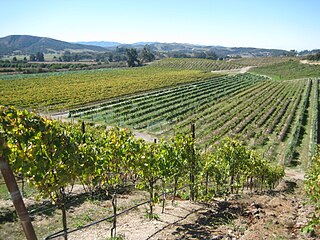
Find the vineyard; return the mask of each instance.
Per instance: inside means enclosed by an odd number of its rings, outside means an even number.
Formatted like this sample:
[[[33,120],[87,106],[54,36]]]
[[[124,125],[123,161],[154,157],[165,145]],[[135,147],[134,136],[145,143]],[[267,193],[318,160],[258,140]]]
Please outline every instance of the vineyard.
[[[220,61],[205,59],[187,59],[189,58],[181,59],[175,59],[167,58],[169,59],[164,59],[153,64],[155,66],[157,66],[163,68],[180,69],[187,70],[185,69],[192,70],[210,71],[229,70],[238,69],[243,67],[244,66],[251,66],[247,64],[240,64],[236,62],[232,62]]]
[[[145,203],[149,204],[148,218],[158,218],[154,213],[154,204],[162,200],[162,212],[165,207],[166,195],[172,194],[172,204],[184,184],[188,186],[188,198],[193,201],[196,199],[209,198],[213,196],[227,196],[247,189],[254,190],[273,189],[285,173],[282,166],[270,163],[264,159],[256,152],[245,147],[238,141],[226,138],[214,146],[214,151],[203,154],[195,146],[194,142],[195,138],[194,134],[177,134],[169,140],[156,143],[147,143],[134,137],[131,132],[127,130],[95,128],[83,125],[82,126],[63,124],[42,118],[26,111],[21,112],[13,108],[1,108],[1,149],[0,156],[2,171],[7,168],[2,167],[9,161],[11,168],[15,174],[20,176],[38,191],[38,196],[44,199],[50,199],[53,204],[62,211],[62,230],[47,237],[48,240],[62,235],[67,240],[67,234],[77,230],[68,230],[67,223],[67,208],[69,200],[68,187],[81,183],[88,196],[94,197],[96,192],[105,197],[112,196],[113,222],[110,234],[115,237],[117,207],[116,202],[117,194],[130,184],[137,188],[146,190],[150,197]],[[78,228],[82,229],[85,224]]]
[[[201,59],[164,59],[145,67],[130,69],[115,69],[7,76],[0,76],[0,150],[1,170],[11,168],[27,201],[27,209],[31,216],[38,236],[45,239],[65,238],[78,239],[92,227],[103,226],[103,233],[110,232],[111,239],[117,239],[118,226],[126,226],[125,214],[139,215],[140,220],[159,220],[159,215],[176,208],[187,199],[193,203],[198,202],[226,204],[226,199],[248,194],[285,194],[275,189],[284,177],[284,167],[297,166],[304,169],[310,168],[307,180],[307,193],[316,207],[313,220],[307,227],[307,232],[315,231],[319,224],[319,190],[316,186],[318,182],[319,154],[316,149],[319,142],[319,89],[320,71],[318,66],[301,65],[297,60],[266,58],[251,65],[260,66],[242,74],[222,75],[211,71],[240,69],[251,64],[252,59],[228,61],[217,61]],[[5,232],[0,239],[23,239],[21,229],[17,227],[17,217],[10,203],[3,178],[0,178],[0,204],[1,216],[0,229]],[[63,115],[65,123],[47,119],[41,116],[50,115],[52,110],[66,110]],[[136,137],[137,133],[148,136],[153,140],[148,142]],[[222,218],[221,226],[234,217],[237,213]],[[106,235],[94,235],[98,239],[106,239]],[[24,109],[37,109],[40,115]],[[152,239],[149,233],[145,239]],[[218,220],[222,213],[218,211]]]
[[[50,73],[39,74],[21,75],[0,76],[0,101],[1,105],[11,105],[23,108],[36,109],[42,112],[57,110],[61,110],[107,99],[149,90],[177,85],[182,83],[195,81],[203,79],[207,79],[220,75],[212,73],[208,73],[198,70],[184,70],[148,66],[144,67],[131,69],[112,69],[90,70]]]
[[[303,64],[296,60],[290,59],[292,60],[287,61],[283,61],[278,63],[274,63],[270,65],[263,65],[258,68],[256,68],[249,71],[259,74],[267,75],[271,77],[276,80],[282,80],[295,79],[309,77],[319,77],[320,73],[320,65]]]
[[[304,118],[312,119],[314,126],[318,123],[316,114],[305,115],[307,106],[312,105],[316,110],[318,95],[318,80],[304,79],[288,81],[275,81],[263,76],[248,74],[241,74],[233,76],[228,76],[201,81],[172,88],[140,94],[70,111],[69,117],[82,119],[86,121],[111,126],[128,127],[138,131],[146,131],[157,138],[167,138],[174,135],[176,131],[187,131],[193,122],[196,126],[197,144],[203,149],[210,146],[215,141],[226,136],[237,138],[248,146],[260,149],[270,158],[279,159],[283,162],[288,163],[292,160],[298,140],[302,138],[301,130]],[[317,141],[315,133],[311,133],[310,139],[310,147],[314,150],[314,145]],[[281,155],[284,150],[286,155]]]
[[[290,60],[295,60],[295,58],[291,57],[257,57],[255,58],[244,58],[236,59],[232,60],[232,63],[248,66],[258,66],[258,67],[274,65],[281,63],[287,62]]]

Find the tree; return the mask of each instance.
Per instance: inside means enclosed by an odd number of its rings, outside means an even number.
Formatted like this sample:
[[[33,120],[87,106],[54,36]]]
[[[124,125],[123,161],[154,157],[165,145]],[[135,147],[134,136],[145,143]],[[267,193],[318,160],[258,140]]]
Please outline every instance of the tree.
[[[138,54],[136,49],[134,48],[129,48],[131,49],[126,49],[127,59],[128,67],[133,67],[140,66],[140,61],[138,59]]]
[[[205,59],[207,56],[205,52],[195,52],[193,55],[194,58],[201,58]]]
[[[297,56],[298,52],[294,49],[291,50],[286,52],[284,52],[284,55],[289,57],[293,57]]]
[[[217,54],[212,50],[210,50],[206,52],[206,58],[209,59],[213,60],[217,60],[218,58]]]
[[[36,56],[33,54],[31,54],[30,57],[30,61],[36,61]]]
[[[316,61],[320,61],[320,52],[316,52],[318,53],[312,55],[308,55],[307,58],[309,60]]]
[[[41,52],[37,52],[36,57],[36,61],[41,62],[45,61],[44,60],[44,54]]]
[[[64,62],[68,62],[72,61],[72,59],[71,52],[69,51],[65,51],[63,55],[62,54],[62,59]]]
[[[16,57],[13,57],[12,62],[17,62],[18,61]]]
[[[112,62],[113,60],[113,54],[111,52],[107,58],[109,62]]]
[[[152,53],[149,45],[145,45],[143,49],[140,54],[141,63],[146,62],[153,62],[151,61],[155,60],[155,55]]]

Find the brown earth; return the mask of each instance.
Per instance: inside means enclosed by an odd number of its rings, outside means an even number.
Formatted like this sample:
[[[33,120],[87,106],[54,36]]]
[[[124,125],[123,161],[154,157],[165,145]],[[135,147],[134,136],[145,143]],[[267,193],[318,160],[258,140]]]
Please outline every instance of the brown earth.
[[[157,210],[159,214],[160,220],[148,222],[140,219],[133,221],[129,220],[132,216],[127,219],[127,223],[119,228],[119,233],[124,235],[126,239],[185,239],[244,239],[248,240],[255,239],[318,239],[301,233],[301,227],[305,225],[313,210],[310,206],[304,205],[305,201],[301,177],[301,173],[290,170],[287,176],[275,191],[271,191],[262,193],[249,193],[242,195],[235,195],[225,201],[221,199],[213,201],[209,204],[193,203],[186,201],[178,201],[176,207],[167,207],[165,213],[161,215],[159,207]],[[130,226],[130,222],[135,224]]]
[[[193,203],[186,200],[178,199],[172,207],[169,199],[165,206],[165,212],[161,213],[161,205],[156,203],[155,210],[158,220],[147,220],[146,215],[149,205],[144,205],[118,217],[117,222],[117,234],[124,239],[133,240],[148,239],[152,240],[159,239],[231,239],[276,239],[320,239],[302,233],[301,228],[312,214],[313,208],[306,204],[306,199],[304,195],[303,184],[304,172],[294,169],[286,170],[286,176],[275,190],[251,193],[249,192],[231,196],[227,199],[220,199],[216,198],[206,203],[197,202]],[[88,223],[111,215],[111,200],[105,200],[101,201],[85,201],[70,207],[67,212],[69,228],[75,228],[76,222],[87,217]],[[105,221],[82,230],[77,231],[68,235],[68,239],[107,239],[110,235],[111,221]],[[60,212],[56,211],[53,216],[37,215],[33,222],[37,232],[42,231],[38,238],[47,236],[61,227]],[[137,203],[142,202],[147,199],[147,194],[139,190],[119,195],[118,202],[119,212]],[[1,234],[0,239],[24,239],[21,237],[15,237],[13,230],[20,231],[20,225],[17,221],[0,225]],[[7,205],[12,205],[9,200],[1,200],[0,209]],[[81,192],[81,185],[72,190],[77,193]],[[27,199],[27,205],[34,204],[33,200]]]

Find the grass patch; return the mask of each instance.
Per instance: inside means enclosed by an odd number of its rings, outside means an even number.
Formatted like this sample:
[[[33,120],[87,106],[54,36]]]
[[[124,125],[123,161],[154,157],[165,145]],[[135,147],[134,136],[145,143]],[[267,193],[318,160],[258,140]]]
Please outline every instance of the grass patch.
[[[291,60],[296,60],[292,57],[250,57],[248,58],[243,58],[232,60],[232,62],[246,66],[257,66],[262,67],[260,66],[265,66],[282,63]]]
[[[250,71],[254,73],[265,75],[267,75],[271,77],[275,80],[286,80],[302,78],[316,77],[320,77],[320,66],[318,65],[301,64],[298,60],[290,60],[288,61],[279,63],[265,66],[258,67],[251,70]]]
[[[20,191],[23,196],[23,197],[27,197],[34,196],[38,193],[36,189],[28,184],[29,183],[25,183],[24,188],[23,194],[22,191],[21,186],[22,186],[20,181],[18,184],[18,186]],[[4,181],[1,177],[0,179],[0,199],[4,200],[8,200],[11,199],[10,194]]]
[[[149,220],[160,220],[160,216],[158,214],[152,213],[153,214],[149,213],[146,213],[145,217]]]
[[[119,235],[115,237],[107,237],[106,240],[123,240],[126,238],[124,236],[120,235]]]
[[[10,195],[7,188],[5,184],[1,182],[0,189],[0,199],[6,200],[10,199]]]

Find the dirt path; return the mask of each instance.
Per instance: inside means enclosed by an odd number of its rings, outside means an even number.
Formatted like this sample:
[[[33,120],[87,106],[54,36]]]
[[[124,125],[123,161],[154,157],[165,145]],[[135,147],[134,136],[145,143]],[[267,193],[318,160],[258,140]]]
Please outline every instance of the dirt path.
[[[72,122],[77,122],[77,119],[72,119],[67,116],[69,116],[69,112],[59,112],[55,113],[40,113],[40,116],[44,118],[55,120],[58,120],[64,122],[69,122],[74,121]]]
[[[67,112],[63,112],[61,113],[43,114],[39,114],[43,117],[48,119],[57,120],[63,122],[73,122],[75,123],[79,120],[76,118],[70,118],[68,117],[69,113]],[[158,138],[154,136],[145,132],[133,131],[133,135],[134,134],[136,138],[140,138],[146,141],[147,142],[153,142],[155,141],[153,140]],[[108,129],[108,126],[107,127]]]
[[[314,62],[306,60],[300,60],[300,63],[305,64],[316,65],[320,65],[320,62]]]
[[[211,71],[211,73],[218,73],[233,74],[245,73],[255,66],[246,66],[248,67],[243,67],[238,69],[224,70]]]

